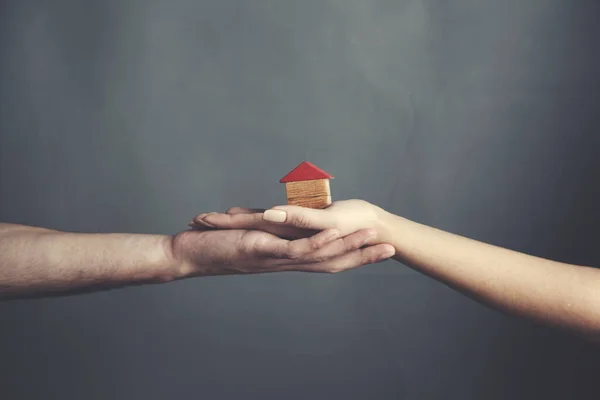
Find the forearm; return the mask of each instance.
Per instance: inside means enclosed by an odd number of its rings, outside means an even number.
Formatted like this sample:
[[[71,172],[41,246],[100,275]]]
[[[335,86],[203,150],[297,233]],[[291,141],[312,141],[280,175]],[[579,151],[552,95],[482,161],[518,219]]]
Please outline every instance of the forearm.
[[[512,251],[455,235],[392,215],[388,214],[384,217],[383,240],[397,248],[395,259],[487,304],[506,311],[543,322],[574,329],[592,336],[600,336],[600,270],[556,262]]]
[[[145,283],[168,281],[172,279],[175,266],[170,253],[170,240],[169,236],[129,234],[100,234],[70,233],[10,224],[0,224],[0,297],[9,297],[32,296],[93,290]]]

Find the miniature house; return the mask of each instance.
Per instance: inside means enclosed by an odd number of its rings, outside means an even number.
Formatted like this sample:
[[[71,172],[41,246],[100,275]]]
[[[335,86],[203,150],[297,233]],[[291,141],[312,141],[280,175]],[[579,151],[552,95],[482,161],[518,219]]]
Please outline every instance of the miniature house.
[[[287,200],[289,205],[296,205],[311,208],[324,208],[331,204],[331,196],[329,179],[335,178],[333,176],[322,170],[309,162],[303,162],[280,180],[280,183],[286,183]]]

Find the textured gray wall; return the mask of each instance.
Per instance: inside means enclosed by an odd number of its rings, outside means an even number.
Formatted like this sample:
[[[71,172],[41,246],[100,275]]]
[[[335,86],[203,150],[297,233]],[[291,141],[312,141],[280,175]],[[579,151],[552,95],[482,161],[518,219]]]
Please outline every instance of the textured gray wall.
[[[409,218],[502,246],[568,262],[600,265],[598,252],[600,111],[599,7],[591,1],[460,1],[375,0],[233,1],[213,0],[61,1],[3,0],[0,6],[0,220],[76,231],[174,233],[183,228],[193,214],[239,205],[265,207],[285,201],[278,179],[305,158],[337,176],[331,188],[335,198],[364,198]],[[0,303],[0,398],[5,399],[175,399],[184,398],[343,399],[577,399],[598,398],[599,351],[571,337],[498,314],[397,263],[390,262],[334,276],[289,274],[201,279],[73,297]]]

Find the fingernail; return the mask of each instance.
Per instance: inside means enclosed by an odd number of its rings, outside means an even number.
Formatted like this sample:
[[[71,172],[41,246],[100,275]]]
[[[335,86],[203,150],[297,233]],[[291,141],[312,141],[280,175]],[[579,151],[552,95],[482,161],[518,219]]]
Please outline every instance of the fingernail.
[[[201,227],[203,226],[211,228],[215,228],[215,226],[207,222],[202,219],[202,220],[197,221],[193,221],[187,226],[194,227]]]
[[[387,260],[395,255],[395,250],[389,250],[381,255],[379,259],[381,261]]]
[[[201,221],[206,217],[211,214],[215,214],[217,212],[212,212],[210,213],[202,213],[195,217],[188,225],[192,224],[196,224],[200,223],[197,221]]]
[[[212,215],[217,214],[219,213],[213,212],[211,213],[209,213],[203,216],[200,220],[202,222],[208,225],[211,225],[206,219]]]
[[[263,214],[263,220],[271,222],[281,223],[285,222],[287,218],[287,214],[285,211],[281,210],[266,210]]]
[[[208,215],[204,217],[203,217],[201,221],[200,222],[205,225],[209,227],[210,227],[214,228],[215,226],[210,223],[206,221],[206,219],[208,216]]]

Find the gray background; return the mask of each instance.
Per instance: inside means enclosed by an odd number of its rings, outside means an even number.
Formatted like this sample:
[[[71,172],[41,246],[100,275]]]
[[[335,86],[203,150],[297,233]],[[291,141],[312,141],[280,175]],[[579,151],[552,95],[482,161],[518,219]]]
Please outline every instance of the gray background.
[[[143,1],[52,1],[4,0],[0,2],[0,220],[74,231],[176,233],[198,212],[223,210],[232,205],[266,207],[286,201],[279,178],[305,159],[336,175],[331,188],[336,199],[363,198],[411,219],[516,250],[572,263],[600,265],[597,248],[600,105],[599,7],[595,1],[471,1],[314,0],[292,1]],[[0,303],[0,398],[5,399],[334,399],[577,399],[598,398],[599,350],[575,338],[496,313],[399,264],[388,262],[333,276],[289,274],[200,279],[72,297]]]

